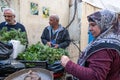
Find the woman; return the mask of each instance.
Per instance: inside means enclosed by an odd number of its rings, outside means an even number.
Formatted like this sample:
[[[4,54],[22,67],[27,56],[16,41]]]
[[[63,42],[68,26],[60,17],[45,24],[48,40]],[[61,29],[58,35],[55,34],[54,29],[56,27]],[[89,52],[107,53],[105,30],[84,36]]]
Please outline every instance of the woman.
[[[73,63],[67,56],[62,56],[61,59],[61,64],[65,67],[66,73],[67,71],[70,75],[71,74],[79,80],[120,80],[120,26],[118,24],[118,17],[115,13],[108,10],[102,10],[97,12],[96,12],[88,16],[89,28],[92,34],[95,38],[86,48],[83,52],[81,57],[79,58],[78,63],[78,64]]]

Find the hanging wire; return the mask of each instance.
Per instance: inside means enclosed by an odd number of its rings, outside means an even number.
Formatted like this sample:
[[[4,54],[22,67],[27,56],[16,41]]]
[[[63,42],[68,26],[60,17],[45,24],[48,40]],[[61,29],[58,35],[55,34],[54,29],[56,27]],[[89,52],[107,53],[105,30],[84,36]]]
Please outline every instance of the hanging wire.
[[[77,0],[75,0],[74,5],[74,14],[72,20],[70,22],[65,28],[68,29],[72,23],[74,21],[77,10]],[[80,47],[76,44],[74,40],[71,39],[71,42],[76,46],[79,51],[79,54],[81,52]]]
[[[74,5],[74,14],[72,19],[69,24],[65,27],[66,29],[69,28],[69,27],[72,23],[74,21],[77,9],[77,0],[75,0]]]

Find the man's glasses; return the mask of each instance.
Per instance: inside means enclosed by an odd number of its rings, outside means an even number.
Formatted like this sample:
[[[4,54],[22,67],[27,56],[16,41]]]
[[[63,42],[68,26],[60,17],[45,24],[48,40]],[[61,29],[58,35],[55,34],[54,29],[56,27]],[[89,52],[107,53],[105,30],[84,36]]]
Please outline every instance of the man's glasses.
[[[9,16],[3,15],[5,17],[12,17],[14,15]]]

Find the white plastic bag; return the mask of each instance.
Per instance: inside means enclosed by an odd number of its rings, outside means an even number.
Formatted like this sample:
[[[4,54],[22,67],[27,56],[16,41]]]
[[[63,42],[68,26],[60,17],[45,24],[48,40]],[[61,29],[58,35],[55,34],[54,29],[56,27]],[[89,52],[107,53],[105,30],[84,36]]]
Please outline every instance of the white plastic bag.
[[[25,49],[25,45],[22,45],[20,41],[16,40],[11,40],[10,43],[12,43],[13,47],[13,52],[10,56],[10,58],[15,59],[17,58],[18,54],[24,51]]]

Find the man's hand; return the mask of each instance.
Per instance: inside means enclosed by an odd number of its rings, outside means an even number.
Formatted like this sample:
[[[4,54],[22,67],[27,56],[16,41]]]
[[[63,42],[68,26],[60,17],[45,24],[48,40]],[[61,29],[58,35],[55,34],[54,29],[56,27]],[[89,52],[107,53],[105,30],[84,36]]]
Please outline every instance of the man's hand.
[[[60,46],[57,44],[55,44],[54,48],[58,48]]]
[[[51,42],[47,42],[47,44],[50,48],[51,46]]]

